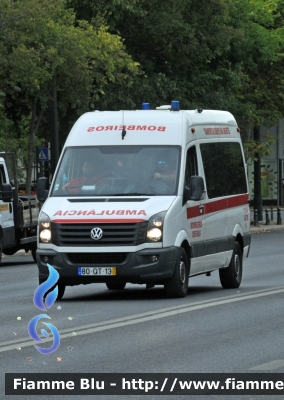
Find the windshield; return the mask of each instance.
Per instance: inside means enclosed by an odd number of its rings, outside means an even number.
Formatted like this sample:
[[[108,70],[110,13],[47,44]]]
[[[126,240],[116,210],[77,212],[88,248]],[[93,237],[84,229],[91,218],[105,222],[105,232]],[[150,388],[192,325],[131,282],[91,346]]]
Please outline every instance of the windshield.
[[[143,195],[174,195],[177,191],[179,171],[180,150],[180,146],[135,146],[122,146],[72,147],[66,148],[52,188],[51,196],[112,196]]]

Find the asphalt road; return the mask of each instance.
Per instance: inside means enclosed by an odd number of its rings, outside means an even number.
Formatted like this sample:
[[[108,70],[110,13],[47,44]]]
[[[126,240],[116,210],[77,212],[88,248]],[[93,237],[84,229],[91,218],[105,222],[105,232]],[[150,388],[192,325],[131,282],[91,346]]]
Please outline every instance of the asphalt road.
[[[52,306],[47,313],[60,333],[61,341],[59,348],[49,355],[42,355],[34,347],[35,343],[28,334],[27,327],[30,320],[42,312],[33,305],[33,295],[38,285],[36,267],[31,256],[4,257],[0,269],[1,334],[0,347],[0,399],[4,398],[4,374],[25,372],[38,373],[77,373],[207,373],[284,373],[284,331],[283,327],[284,313],[283,301],[284,289],[284,231],[252,235],[252,245],[249,259],[244,263],[243,280],[240,288],[227,290],[221,288],[217,271],[211,277],[201,276],[190,279],[188,295],[183,299],[167,299],[161,286],[146,291],[145,286],[127,285],[125,291],[117,292],[107,290],[104,284],[97,284],[67,288],[63,299]],[[201,396],[192,397],[198,399],[253,399],[253,396]],[[172,396],[147,396],[152,399],[186,398],[182,395]],[[30,399],[30,396],[7,396],[7,399]],[[112,396],[86,396],[86,398],[106,399]],[[47,396],[33,396],[34,399],[45,399]],[[269,396],[279,400],[284,396]],[[83,396],[71,396],[75,400]],[[268,396],[256,396],[262,400]],[[131,398],[145,398],[137,395]]]

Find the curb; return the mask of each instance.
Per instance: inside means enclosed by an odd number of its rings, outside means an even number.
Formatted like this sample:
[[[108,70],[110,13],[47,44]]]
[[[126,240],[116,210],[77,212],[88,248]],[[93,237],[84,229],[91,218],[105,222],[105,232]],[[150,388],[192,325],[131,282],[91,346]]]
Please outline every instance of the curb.
[[[20,256],[32,256],[31,252],[30,251],[26,252],[24,252],[26,251],[22,249],[12,255],[6,255],[2,253],[2,258]]]
[[[260,233],[266,233],[274,231],[284,231],[284,225],[261,225],[257,226],[251,226],[250,228],[250,232],[251,234]]]

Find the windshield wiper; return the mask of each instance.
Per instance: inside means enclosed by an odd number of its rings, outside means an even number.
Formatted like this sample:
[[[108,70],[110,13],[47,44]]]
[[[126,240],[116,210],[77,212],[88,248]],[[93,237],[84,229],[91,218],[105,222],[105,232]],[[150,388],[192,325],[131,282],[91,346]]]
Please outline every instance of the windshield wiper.
[[[108,194],[108,196],[155,196],[155,194],[145,193],[133,192],[135,193],[129,192],[131,193],[124,193],[112,194]]]

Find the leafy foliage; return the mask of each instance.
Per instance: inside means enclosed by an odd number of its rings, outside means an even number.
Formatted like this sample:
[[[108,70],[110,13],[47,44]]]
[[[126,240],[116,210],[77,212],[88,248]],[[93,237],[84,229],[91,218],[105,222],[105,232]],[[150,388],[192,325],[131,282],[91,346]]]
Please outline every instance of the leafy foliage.
[[[0,74],[2,91],[7,94],[7,109],[14,107],[16,99],[21,103],[22,111],[21,115],[13,114],[21,123],[25,113],[25,120],[30,122],[29,130],[27,180],[27,188],[30,186],[31,171],[35,145],[35,138],[38,133],[44,114],[48,113],[54,87],[59,93],[59,105],[60,111],[63,115],[70,107],[80,113],[89,108],[99,97],[109,82],[120,82],[129,81],[136,72],[138,64],[133,62],[130,56],[125,52],[123,44],[119,36],[110,34],[104,26],[96,30],[84,20],[75,24],[75,17],[72,11],[65,8],[64,0],[19,0],[15,2],[4,0],[0,5],[0,45],[3,50],[3,57],[0,63]],[[20,100],[14,91],[15,86],[23,93]]]
[[[249,139],[244,143],[244,147],[245,153],[248,159],[255,160],[255,161],[260,157],[261,159],[261,157],[269,155],[272,151],[271,147],[274,142],[275,144],[276,138],[268,133],[267,133],[260,139],[262,140]]]
[[[168,103],[174,99],[180,100],[182,108],[208,108],[229,110],[235,115],[245,134],[243,138],[248,149],[256,154],[265,153],[271,144],[270,138],[262,138],[260,143],[253,142],[251,132],[254,127],[271,126],[284,116],[284,70],[283,66],[284,46],[284,0],[276,0],[178,0],[150,0],[25,0],[0,0],[0,93],[0,144],[6,148],[16,148],[22,137],[28,137],[27,153],[28,183],[31,175],[31,165],[36,141],[49,142],[49,108],[55,92],[57,96],[61,146],[71,126],[79,114],[90,109],[111,110],[126,108],[140,108],[142,102],[150,102],[152,107]],[[9,140],[3,136],[9,130]],[[15,92],[14,87],[19,87],[22,91]]]

